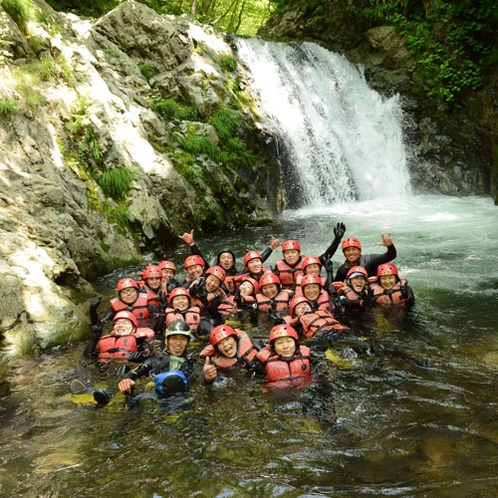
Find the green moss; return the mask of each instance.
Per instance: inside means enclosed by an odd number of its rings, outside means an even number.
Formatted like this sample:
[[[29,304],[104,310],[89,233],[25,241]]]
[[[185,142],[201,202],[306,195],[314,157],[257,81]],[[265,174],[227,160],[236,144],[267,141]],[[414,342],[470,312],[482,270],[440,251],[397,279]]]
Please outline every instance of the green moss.
[[[8,118],[19,113],[20,111],[20,106],[17,100],[10,98],[0,98],[0,118]]]
[[[106,170],[97,178],[97,182],[106,196],[118,201],[125,198],[132,182],[137,176],[129,169],[123,166]]]

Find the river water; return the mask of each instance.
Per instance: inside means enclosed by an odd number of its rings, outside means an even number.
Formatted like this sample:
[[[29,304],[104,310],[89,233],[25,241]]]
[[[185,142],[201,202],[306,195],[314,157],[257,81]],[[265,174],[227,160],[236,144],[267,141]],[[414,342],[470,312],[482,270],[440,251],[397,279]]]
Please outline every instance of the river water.
[[[200,383],[191,387],[189,404],[173,411],[149,403],[127,411],[125,400],[117,394],[108,406],[96,407],[90,395],[71,395],[68,384],[76,377],[113,389],[116,381],[113,370],[101,375],[92,363],[80,358],[85,344],[77,344],[12,363],[2,391],[0,441],[0,492],[2,496],[50,497],[283,497],[376,496],[429,497],[496,496],[498,492],[498,408],[496,390],[498,379],[498,210],[488,198],[456,198],[437,196],[408,196],[383,200],[339,203],[331,207],[285,212],[276,227],[243,230],[223,237],[197,241],[209,261],[219,250],[229,247],[235,251],[239,264],[247,249],[264,249],[271,233],[281,238],[297,237],[306,254],[319,254],[329,243],[335,222],[344,221],[348,234],[359,237],[367,254],[384,250],[376,245],[383,233],[391,232],[398,251],[396,264],[415,292],[418,303],[408,319],[376,314],[369,327],[373,349],[354,353],[348,346],[330,344],[331,355],[321,360],[322,381],[305,390],[279,393],[263,392],[259,380],[238,378],[223,388],[213,389]],[[183,247],[169,257],[180,263],[189,252]],[[332,425],[328,412],[334,406],[337,419]],[[115,285],[115,275],[106,278],[109,290]],[[272,264],[281,251],[276,250],[268,264]],[[336,254],[333,262],[341,264],[341,254]]]

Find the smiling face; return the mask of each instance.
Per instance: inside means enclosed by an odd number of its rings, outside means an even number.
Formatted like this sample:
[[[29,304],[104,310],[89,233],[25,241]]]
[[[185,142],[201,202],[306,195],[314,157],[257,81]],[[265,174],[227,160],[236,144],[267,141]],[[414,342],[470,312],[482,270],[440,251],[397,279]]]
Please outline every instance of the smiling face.
[[[356,264],[360,257],[361,253],[360,249],[356,247],[347,247],[344,251],[344,255],[347,261],[353,266]]]
[[[252,284],[248,281],[244,281],[239,287],[240,293],[241,296],[245,297],[252,296],[254,292],[254,289]]]
[[[187,268],[187,272],[189,279],[193,279],[202,276],[204,269],[202,265],[192,265]]]
[[[293,266],[297,263],[299,259],[300,253],[297,249],[289,249],[283,252],[283,256],[285,261],[289,266]]]
[[[162,276],[165,281],[165,282],[169,283],[174,277],[175,276],[175,272],[171,269],[167,268],[164,268],[160,271],[162,271]]]
[[[312,301],[316,300],[319,296],[321,291],[321,287],[317,284],[308,284],[303,287],[302,288],[303,295],[311,301]]]
[[[274,340],[273,345],[275,352],[279,355],[283,357],[292,357],[296,350],[296,344],[295,340],[291,337],[281,337]]]
[[[119,293],[119,297],[122,302],[128,305],[132,304],[137,300],[138,296],[138,290],[134,287],[123,288]]]
[[[179,296],[175,296],[171,301],[171,304],[174,310],[175,309],[180,310],[180,311],[187,310],[189,306],[189,299],[187,296],[183,295],[177,295]]]
[[[294,315],[297,317],[303,316],[304,314],[309,313],[313,310],[312,309],[309,303],[305,301],[296,305],[294,309]]]
[[[131,335],[133,332],[135,328],[134,324],[129,320],[126,318],[118,318],[118,319],[114,321],[113,329],[113,333],[120,336],[127,335]]]
[[[184,354],[187,347],[189,343],[189,339],[187,336],[179,334],[174,334],[166,337],[166,344],[167,348],[173,355],[177,356],[181,356]]]
[[[233,336],[229,336],[224,339],[217,344],[217,348],[220,354],[226,357],[231,358],[235,357],[237,353],[237,342]]]
[[[387,290],[392,289],[396,283],[396,276],[394,275],[383,275],[379,277],[379,282],[382,287]]]
[[[159,277],[150,277],[145,280],[146,285],[151,289],[157,291],[159,288],[161,284],[161,278]]]
[[[269,299],[272,299],[278,295],[278,290],[279,290],[277,285],[273,283],[269,284],[268,284],[261,287],[261,291],[263,295]]]
[[[319,264],[315,263],[310,263],[312,264],[307,265],[304,270],[304,274],[313,274],[320,275],[320,273],[321,269]]]
[[[207,292],[212,292],[218,289],[221,283],[220,279],[219,279],[215,276],[211,274],[206,277],[205,284],[205,288]]]
[[[352,287],[355,292],[360,293],[365,288],[366,284],[366,279],[362,276],[358,276],[351,278],[349,281],[350,286]]]
[[[253,258],[247,262],[247,268],[250,274],[257,275],[259,275],[262,270],[262,263],[261,259],[257,258]]]

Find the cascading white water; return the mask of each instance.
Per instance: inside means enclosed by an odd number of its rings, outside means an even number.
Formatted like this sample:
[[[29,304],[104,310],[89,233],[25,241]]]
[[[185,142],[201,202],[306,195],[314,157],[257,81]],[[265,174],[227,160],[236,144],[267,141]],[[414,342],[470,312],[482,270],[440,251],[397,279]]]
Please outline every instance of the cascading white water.
[[[401,122],[402,117],[398,96],[386,99],[368,86],[362,73],[342,56],[328,51],[312,43],[294,44],[267,42],[254,38],[238,38],[237,45],[240,60],[246,65],[253,79],[251,85],[260,99],[263,123],[277,139],[278,151],[282,169],[282,185],[288,208],[315,207],[356,199],[363,200],[406,195],[410,190]]]

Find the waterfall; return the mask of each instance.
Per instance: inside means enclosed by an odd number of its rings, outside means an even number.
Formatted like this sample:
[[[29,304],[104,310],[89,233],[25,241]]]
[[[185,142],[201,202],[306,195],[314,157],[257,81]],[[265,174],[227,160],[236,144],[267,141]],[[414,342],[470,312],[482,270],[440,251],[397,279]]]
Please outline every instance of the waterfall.
[[[278,159],[280,163],[283,195],[288,209],[325,206],[345,201],[402,196],[409,192],[409,178],[402,131],[402,115],[398,96],[384,98],[368,86],[362,72],[343,57],[312,43],[293,44],[263,41],[257,38],[238,38],[236,42],[240,59],[249,71],[251,88],[260,100],[262,125],[276,138]]]

